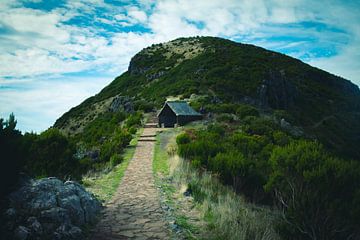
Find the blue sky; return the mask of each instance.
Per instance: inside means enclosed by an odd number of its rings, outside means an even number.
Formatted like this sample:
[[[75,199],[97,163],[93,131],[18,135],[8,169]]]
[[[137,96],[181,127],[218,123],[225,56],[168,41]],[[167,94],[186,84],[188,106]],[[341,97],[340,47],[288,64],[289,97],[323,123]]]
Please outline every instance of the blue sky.
[[[94,95],[117,76],[125,71],[132,56],[146,46],[180,37],[202,35],[224,37],[239,42],[250,43],[287,54],[315,66],[350,80],[360,86],[360,1],[269,0],[162,0],[158,1],[144,0],[135,1],[105,0],[0,0],[0,117],[6,118],[13,111],[17,117],[19,130],[41,132],[51,126],[58,117],[90,96]]]

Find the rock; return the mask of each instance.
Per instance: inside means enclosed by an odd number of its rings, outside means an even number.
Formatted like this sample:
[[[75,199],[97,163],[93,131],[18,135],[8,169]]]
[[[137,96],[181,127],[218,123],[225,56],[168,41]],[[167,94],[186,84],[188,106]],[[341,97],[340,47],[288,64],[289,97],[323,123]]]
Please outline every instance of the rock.
[[[116,96],[110,105],[109,110],[112,112],[124,111],[128,113],[130,113],[134,112],[133,99],[129,98],[131,97],[123,96]]]
[[[65,223],[70,223],[70,219],[68,211],[65,209],[60,207],[56,207],[48,210],[45,210],[41,212],[40,217],[41,222],[46,223],[56,224]]]
[[[288,78],[283,70],[278,71],[269,71],[265,79],[262,84],[258,87],[257,91],[258,95],[258,99],[260,107],[267,108],[269,107],[277,109],[288,109],[292,107],[296,98],[298,95],[298,91],[295,85]]]
[[[76,224],[81,225],[85,223],[84,212],[81,206],[80,202],[80,198],[76,195],[72,195],[67,197],[59,199],[59,206],[67,210],[68,210],[70,217],[72,222]]]
[[[82,239],[83,235],[80,227],[85,224],[94,222],[101,209],[101,204],[77,182],[71,181],[63,182],[56,178],[45,178],[38,180],[30,180],[16,191],[9,195],[10,208],[4,214],[5,223],[8,230],[14,236],[10,239]]]
[[[287,122],[283,117],[280,121],[280,124],[281,128],[286,129],[290,129],[291,125],[289,122]]]
[[[39,211],[49,209],[57,206],[56,195],[55,197],[54,192],[48,192],[42,191],[44,192],[40,192],[34,196],[34,198],[30,201],[29,202],[26,207],[34,214]],[[34,192],[37,191],[36,189]]]
[[[15,239],[21,240],[25,240],[29,238],[30,232],[31,231],[27,228],[23,226],[20,226],[16,228],[14,234]]]
[[[303,130],[299,127],[293,126],[283,118],[280,121],[280,125],[282,129],[286,130],[288,132],[292,135],[298,137],[304,135],[304,134]]]
[[[40,235],[44,232],[43,231],[42,227],[40,223],[37,219],[36,217],[29,217],[27,221],[27,225],[28,227],[31,231],[33,233],[36,235]]]
[[[75,226],[68,224],[64,224],[59,227],[58,227],[54,233],[53,238],[57,240],[70,240],[74,239],[75,240],[79,239],[83,239],[84,237],[81,229]]]

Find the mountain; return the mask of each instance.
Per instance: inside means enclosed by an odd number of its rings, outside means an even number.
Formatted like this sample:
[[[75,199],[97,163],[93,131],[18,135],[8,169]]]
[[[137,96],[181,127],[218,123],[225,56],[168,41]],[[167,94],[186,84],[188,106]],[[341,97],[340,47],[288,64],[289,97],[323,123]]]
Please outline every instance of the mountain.
[[[307,137],[317,139],[334,152],[348,158],[360,159],[360,90],[356,85],[347,80],[311,66],[289,56],[252,45],[239,43],[224,39],[212,37],[193,37],[189,38],[181,38],[165,43],[153,45],[142,50],[132,58],[127,71],[118,77],[95,96],[89,98],[66,113],[55,122],[54,127],[70,135],[80,133],[84,127],[109,109],[114,100],[121,96],[131,99],[139,105],[146,104],[160,108],[167,96],[181,96],[185,98],[192,96],[202,96],[204,100],[199,103],[209,106],[219,104],[249,104],[257,108],[264,114],[279,116],[292,125],[300,127]]]

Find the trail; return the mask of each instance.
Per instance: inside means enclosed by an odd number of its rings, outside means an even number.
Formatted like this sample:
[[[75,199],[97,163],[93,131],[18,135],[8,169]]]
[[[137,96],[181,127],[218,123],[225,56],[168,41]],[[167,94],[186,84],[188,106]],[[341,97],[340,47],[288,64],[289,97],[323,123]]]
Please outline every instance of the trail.
[[[111,202],[107,204],[100,221],[94,230],[90,239],[95,240],[135,239],[169,239],[169,231],[163,218],[164,216],[163,211],[160,206],[158,191],[155,187],[152,168],[152,163],[155,140],[155,135],[157,130],[155,124],[148,123],[145,127],[144,131],[138,142],[134,155],[116,192]]]

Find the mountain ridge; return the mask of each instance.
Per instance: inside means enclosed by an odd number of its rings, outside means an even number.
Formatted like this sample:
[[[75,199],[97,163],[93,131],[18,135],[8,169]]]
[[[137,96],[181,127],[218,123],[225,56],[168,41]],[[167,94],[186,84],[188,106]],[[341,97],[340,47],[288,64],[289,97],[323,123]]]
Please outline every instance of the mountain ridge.
[[[360,158],[360,150],[355,149],[360,145],[360,124],[357,120],[360,116],[360,92],[359,87],[347,80],[311,66],[297,59],[256,46],[213,37],[192,37],[190,38],[181,38],[165,43],[155,44],[142,50],[131,59],[128,70],[122,74],[97,94],[67,112],[55,122],[54,127],[65,130],[71,135],[71,126],[74,130],[80,121],[85,126],[103,112],[108,111],[108,104],[117,96],[128,96],[133,98],[137,101],[142,101],[159,108],[168,96],[181,96],[187,98],[192,95],[205,96],[205,100],[200,101],[199,105],[211,105],[215,98],[220,103],[236,104],[241,103],[253,105],[265,113],[282,112],[285,119],[294,125],[301,126],[308,135],[317,138],[329,148],[347,157],[354,158]]]

